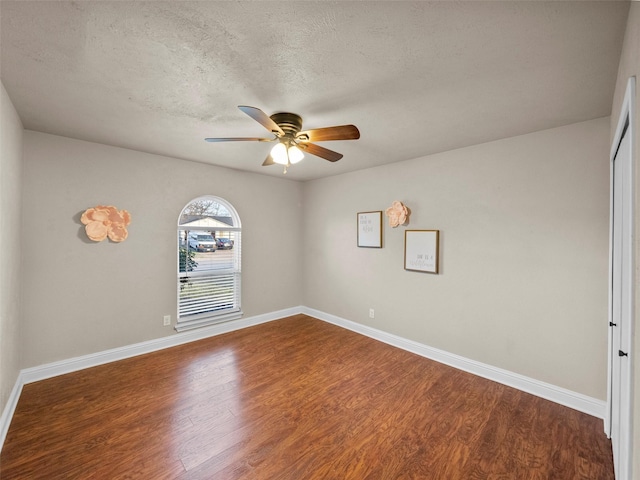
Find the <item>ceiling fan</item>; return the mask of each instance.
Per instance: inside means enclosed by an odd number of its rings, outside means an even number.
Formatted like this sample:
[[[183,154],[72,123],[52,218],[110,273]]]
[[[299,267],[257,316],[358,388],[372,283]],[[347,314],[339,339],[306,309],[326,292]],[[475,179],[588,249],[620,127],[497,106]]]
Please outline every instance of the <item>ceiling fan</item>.
[[[361,135],[356,125],[344,125],[320,128],[302,131],[302,118],[297,114],[286,112],[273,113],[270,117],[258,108],[249,106],[237,106],[240,110],[258,122],[273,134],[273,138],[250,137],[244,138],[204,138],[208,142],[243,141],[278,142],[272,149],[262,165],[267,166],[275,164],[283,164],[285,175],[289,166],[299,162],[304,156],[303,152],[311,154],[332,162],[336,162],[342,158],[342,154],[312,143],[325,141],[358,139]]]

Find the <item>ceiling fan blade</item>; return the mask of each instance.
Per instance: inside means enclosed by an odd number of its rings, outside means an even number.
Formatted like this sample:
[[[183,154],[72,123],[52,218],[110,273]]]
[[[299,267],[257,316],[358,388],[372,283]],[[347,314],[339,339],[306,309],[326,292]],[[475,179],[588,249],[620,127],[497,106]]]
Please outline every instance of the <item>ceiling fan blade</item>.
[[[275,163],[273,159],[269,153],[266,158],[262,165],[263,166],[269,166],[275,164]]]
[[[311,154],[322,158],[332,162],[335,162],[341,159],[343,155],[337,152],[333,151],[312,143],[301,143],[297,146],[306,152]]]
[[[313,142],[339,140],[351,140],[360,138],[360,133],[358,129],[355,125],[342,125],[340,126],[336,126],[314,129],[303,131],[297,134],[297,139],[301,141],[308,141]]]
[[[270,138],[248,137],[243,137],[245,138],[205,138],[204,140],[208,142],[212,142],[245,141],[249,141],[270,142],[276,139],[274,138],[272,139]]]
[[[239,109],[246,114],[262,125],[268,130],[273,133],[277,135],[284,135],[284,132],[277,123],[276,123],[267,115],[261,110],[255,107],[247,106],[238,106]]]

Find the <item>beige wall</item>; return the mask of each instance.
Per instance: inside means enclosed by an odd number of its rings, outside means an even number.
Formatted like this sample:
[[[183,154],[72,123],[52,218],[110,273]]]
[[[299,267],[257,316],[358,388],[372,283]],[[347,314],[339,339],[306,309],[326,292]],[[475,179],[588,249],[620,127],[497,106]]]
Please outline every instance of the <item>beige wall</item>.
[[[24,326],[24,368],[173,334],[173,330],[162,326],[162,315],[175,315],[175,224],[181,208],[198,195],[211,194],[225,198],[237,208],[243,223],[243,309],[248,316],[302,304],[473,359],[604,400],[606,377],[606,290],[608,239],[608,162],[609,118],[605,118],[335,177],[303,183],[241,172],[29,131],[24,132]],[[403,230],[385,227],[383,250],[356,248],[355,214],[359,211],[384,210],[395,198],[403,201],[413,210],[410,228],[439,228],[442,236],[442,274],[435,276],[402,270]],[[121,244],[88,242],[78,218],[85,208],[106,202],[131,211],[130,238]],[[286,248],[274,246],[274,238],[285,240]],[[375,308],[376,319],[367,317],[369,307]],[[278,282],[267,281],[277,272]]]
[[[608,159],[609,117],[306,183],[304,227],[304,305],[438,348],[603,400],[606,396],[609,172]],[[409,227],[384,228],[384,249],[356,248],[356,211],[384,210],[395,200],[403,201],[412,211]],[[403,271],[403,238],[405,229],[439,229],[441,234],[441,275]],[[375,319],[368,319],[368,308],[375,308]]]
[[[640,479],[640,456],[637,452],[640,447],[640,363],[637,359],[640,352],[640,242],[636,239],[640,238],[640,165],[638,161],[640,157],[640,20],[640,2],[631,2],[619,68],[612,110],[610,130],[612,141],[620,114],[621,106],[626,90],[628,78],[632,76],[636,76],[635,123],[636,127],[634,133],[635,143],[634,160],[636,203],[635,207],[636,215],[635,233],[636,243],[635,308],[635,329],[634,348],[629,357],[634,363],[635,375],[634,404],[634,425],[633,474],[633,478]]]
[[[242,302],[245,317],[299,305],[301,294],[300,278],[302,183],[253,174],[29,131],[24,131],[24,233],[23,237],[24,325],[25,343],[23,368],[175,334],[172,328],[162,326],[163,315],[176,316],[176,226],[179,213],[189,201],[201,195],[212,194],[228,200],[239,213],[243,225]],[[79,222],[80,212],[98,204],[111,204],[132,214],[128,240],[120,244],[88,241]],[[276,274],[278,282],[270,280]]]
[[[20,260],[21,256],[20,237],[21,218],[20,214],[22,179],[22,141],[23,129],[22,124],[4,87],[1,83],[0,97],[0,413],[4,409],[21,367],[20,362]]]

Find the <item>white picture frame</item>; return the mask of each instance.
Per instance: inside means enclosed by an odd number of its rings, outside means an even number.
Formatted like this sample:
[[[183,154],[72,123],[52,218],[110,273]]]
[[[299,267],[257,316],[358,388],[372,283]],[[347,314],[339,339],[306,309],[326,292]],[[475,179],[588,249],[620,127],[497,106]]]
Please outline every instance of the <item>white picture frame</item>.
[[[371,212],[361,212],[357,213],[357,246],[367,248],[382,248],[382,211],[373,211]]]
[[[404,270],[439,274],[439,230],[405,230]]]

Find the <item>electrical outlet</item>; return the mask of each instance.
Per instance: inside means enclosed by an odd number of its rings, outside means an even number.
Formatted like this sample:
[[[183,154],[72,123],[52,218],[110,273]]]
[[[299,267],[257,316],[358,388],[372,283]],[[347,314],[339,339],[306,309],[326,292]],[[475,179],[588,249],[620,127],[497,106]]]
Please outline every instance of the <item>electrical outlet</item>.
[[[169,315],[165,315],[163,318],[163,325],[166,326],[170,326],[171,324],[171,316]]]
[[[370,308],[369,311],[369,318],[375,318],[375,313],[373,308]]]

